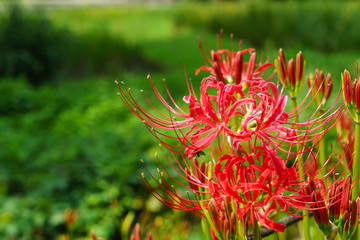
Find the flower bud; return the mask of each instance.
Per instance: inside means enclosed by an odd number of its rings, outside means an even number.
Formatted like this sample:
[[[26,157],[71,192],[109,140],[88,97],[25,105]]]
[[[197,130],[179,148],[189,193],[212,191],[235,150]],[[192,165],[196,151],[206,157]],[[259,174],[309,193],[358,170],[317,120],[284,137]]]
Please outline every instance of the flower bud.
[[[318,71],[320,70],[316,69],[314,74],[310,74],[309,78],[308,76],[307,78],[307,82],[308,86],[311,90],[311,94],[315,99],[316,104],[319,106],[321,105],[325,105],[327,100],[328,100],[332,91],[333,85],[331,78],[331,74],[329,72],[326,76],[325,80],[325,75],[323,71]]]
[[[288,74],[290,83],[292,87],[295,87],[296,82],[295,69],[295,64],[294,59],[290,59],[288,63]]]
[[[302,52],[301,51],[297,54],[296,61],[296,81],[301,82],[303,81],[304,75],[304,61]]]
[[[354,84],[352,84],[352,82],[350,74],[347,70],[344,70],[344,72],[341,77],[342,79],[342,88],[344,101],[348,111],[354,120],[358,123],[360,123],[360,78],[354,80]]]
[[[328,72],[326,80],[325,91],[324,97],[327,101],[328,100],[331,94],[333,88],[333,84],[331,78],[331,74],[329,73]]]
[[[254,71],[256,60],[256,52],[252,52],[254,53],[251,53],[249,63],[247,70],[247,75],[246,73],[247,79],[251,79],[252,77],[252,75]]]
[[[209,203],[209,213],[212,221],[216,229],[217,230],[221,230],[221,223],[219,217],[218,211],[216,203],[214,199],[211,199]]]
[[[275,59],[275,67],[278,74],[278,76],[280,80],[283,84],[288,92],[291,98],[295,98],[302,85],[304,77],[305,62],[304,61],[302,52],[299,52],[296,57],[296,66],[293,58],[291,59],[286,63],[285,55],[282,49],[279,50],[279,55],[277,59]]]
[[[236,68],[235,71],[235,83],[237,84],[241,83],[242,77],[243,61],[243,56],[241,52],[242,51],[238,51],[236,54],[235,63]]]
[[[237,220],[236,216],[234,212],[232,212],[230,218],[230,236],[235,236],[237,231]]]

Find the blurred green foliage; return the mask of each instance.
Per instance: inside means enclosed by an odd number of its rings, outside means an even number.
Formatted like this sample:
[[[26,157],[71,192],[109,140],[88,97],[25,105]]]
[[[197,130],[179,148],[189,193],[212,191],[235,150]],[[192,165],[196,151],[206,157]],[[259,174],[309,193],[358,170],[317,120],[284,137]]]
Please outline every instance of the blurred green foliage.
[[[107,217],[104,211],[114,215],[114,211],[110,209],[111,202],[122,197],[122,202],[117,206],[119,217],[128,209],[133,209],[135,195],[134,191],[140,184],[135,173],[139,167],[135,162],[146,153],[153,143],[148,137],[138,138],[145,129],[139,128],[137,120],[128,117],[128,113],[120,104],[116,104],[115,83],[105,84],[101,81],[76,82],[53,86],[48,85],[38,88],[33,87],[23,80],[19,79],[17,81],[9,80],[0,81],[0,90],[7,93],[1,96],[2,110],[2,116],[0,120],[0,126],[2,134],[0,147],[1,167],[0,181],[2,194],[10,196],[23,196],[16,200],[25,205],[28,210],[35,208],[39,213],[42,220],[42,228],[57,227],[51,223],[52,215],[66,207],[85,207],[84,212],[80,211],[80,219],[90,219],[89,222],[94,223],[94,218],[98,221],[103,218]],[[14,216],[12,221],[17,221],[16,212],[7,212],[11,209],[3,205],[3,212]],[[18,229],[16,234],[24,234],[28,231]],[[100,208],[97,216],[96,208]],[[18,227],[26,227],[23,223]],[[19,207],[13,209],[19,212]],[[28,226],[30,231],[35,230]],[[2,232],[0,227],[0,237]],[[113,221],[114,217],[109,218]]]
[[[360,38],[358,15],[360,9],[360,5],[355,1],[274,1],[241,1],[237,2],[218,4],[190,4],[179,9],[177,17],[179,23],[183,23],[190,24],[194,26],[201,27],[217,32],[222,28],[259,47],[270,45],[277,48],[282,47],[286,47],[311,48],[316,51],[333,52],[348,50],[360,50],[359,44]]]
[[[71,34],[65,30],[58,30],[53,27],[51,23],[42,12],[38,11],[34,12],[25,12],[19,5],[13,4],[8,7],[8,13],[1,17],[0,34],[0,51],[3,55],[0,59],[0,76],[4,77],[14,77],[25,76],[33,85],[37,85],[42,82],[47,81],[55,77],[58,72],[59,67],[65,62],[65,51],[68,47],[68,42]]]
[[[65,77],[83,77],[89,75],[103,75],[116,73],[124,69],[131,69],[134,71],[141,69],[146,65],[156,69],[160,67],[141,56],[140,50],[134,46],[125,44],[122,38],[114,38],[107,32],[102,31],[88,32],[80,34],[68,30],[68,26],[58,27],[49,18],[44,10],[40,9],[33,10],[24,8],[17,4],[11,4],[7,6],[7,12],[0,17],[0,51],[3,55],[0,59],[0,77],[10,77],[12,78],[23,77],[28,80],[31,84],[36,86],[48,81],[59,80]]]
[[[2,58],[0,60],[0,155],[0,239],[56,239],[62,234],[69,233],[62,214],[65,208],[77,209],[79,214],[76,226],[72,231],[72,239],[83,239],[93,229],[97,236],[109,239],[126,239],[136,221],[140,221],[145,232],[151,232],[160,239],[170,232],[193,230],[196,226],[191,217],[184,213],[168,211],[152,198],[141,183],[137,171],[143,171],[139,159],[144,159],[149,169],[156,171],[154,153],[158,148],[151,134],[147,134],[145,126],[126,109],[116,95],[117,90],[113,80],[117,78],[127,83],[139,101],[144,101],[138,90],[142,88],[151,101],[155,99],[145,76],[150,72],[160,92],[165,92],[162,81],[163,77],[175,99],[180,99],[186,92],[184,65],[195,86],[199,86],[202,75],[194,77],[194,71],[202,65],[201,57],[196,38],[204,32],[211,47],[215,47],[216,35],[222,27],[225,31],[224,38],[225,46],[230,46],[229,33],[234,31],[235,39],[244,39],[244,46],[261,46],[258,50],[271,60],[275,58],[279,46],[285,47],[286,57],[294,57],[299,50],[303,50],[307,65],[307,72],[313,72],[315,66],[333,74],[333,79],[339,78],[342,70],[350,67],[353,73],[356,69],[355,61],[359,56],[355,42],[358,38],[356,29],[359,23],[355,21],[355,7],[350,3],[334,5],[323,5],[290,1],[285,4],[262,5],[268,1],[259,1],[255,3],[245,2],[197,5],[193,4],[147,8],[138,6],[126,6],[118,8],[81,8],[54,10],[43,12],[27,11],[15,8],[2,16],[0,32]],[[194,231],[179,237],[199,240],[198,232]],[[187,228],[183,227],[183,218],[189,221]],[[335,89],[341,85],[334,80]]]

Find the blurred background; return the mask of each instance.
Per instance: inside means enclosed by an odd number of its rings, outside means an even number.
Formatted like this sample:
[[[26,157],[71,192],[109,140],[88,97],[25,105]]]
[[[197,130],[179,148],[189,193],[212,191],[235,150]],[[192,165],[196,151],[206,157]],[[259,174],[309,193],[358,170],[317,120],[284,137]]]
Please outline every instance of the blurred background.
[[[360,56],[360,1],[281,1],[259,0],[250,1],[122,0],[35,0],[11,1],[0,1],[0,235],[0,239],[83,239],[90,236],[91,230],[104,239],[127,239],[136,222],[140,222],[144,235],[151,232],[155,239],[201,239],[201,229],[196,216],[172,210],[160,204],[149,194],[138,176],[144,169],[139,159],[144,159],[148,168],[156,173],[157,161],[153,153],[159,151],[157,143],[138,119],[134,118],[118,98],[114,79],[125,82],[130,87],[140,103],[146,102],[138,92],[142,88],[150,99],[156,99],[146,78],[149,72],[160,90],[164,92],[163,77],[175,99],[181,100],[186,91],[184,65],[189,76],[197,87],[204,75],[195,76],[195,70],[203,65],[197,38],[205,36],[210,46],[216,49],[216,34],[224,28],[224,45],[230,47],[230,33],[234,33],[235,47],[239,40],[243,40],[243,47],[254,47],[273,63],[279,48],[283,48],[287,57],[293,57],[301,49],[307,62],[307,73],[314,72],[315,68],[331,73],[336,90],[340,89],[340,74],[346,67],[355,77],[356,63]]]

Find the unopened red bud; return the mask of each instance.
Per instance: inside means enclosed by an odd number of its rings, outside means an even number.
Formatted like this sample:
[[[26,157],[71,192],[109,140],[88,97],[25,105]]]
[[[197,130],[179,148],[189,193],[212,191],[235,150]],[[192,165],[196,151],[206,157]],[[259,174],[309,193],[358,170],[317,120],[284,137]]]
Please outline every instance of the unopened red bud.
[[[315,219],[318,224],[319,225],[323,224],[328,225],[329,223],[329,218],[325,204],[320,192],[317,190],[315,190],[312,194],[312,201],[314,202],[317,209],[313,210],[314,216]]]
[[[314,80],[315,86],[317,89],[320,88],[320,81],[318,81],[319,77],[319,69],[315,69],[314,76]]]
[[[223,222],[222,226],[222,230],[223,234],[225,237],[225,239],[228,239],[228,236],[227,235],[229,234],[230,226],[228,219],[225,219]]]
[[[342,81],[343,93],[344,99],[347,104],[349,104],[351,103],[352,95],[351,77],[349,72],[346,70],[344,70],[344,72],[342,76]]]
[[[147,240],[152,240],[153,239],[151,233],[148,233],[147,236]]]
[[[322,224],[322,221],[319,211],[315,210],[313,212],[314,218],[316,222],[318,225]]]
[[[227,197],[225,195],[223,203],[224,205],[224,210],[226,214],[227,219],[231,219],[230,218],[232,212],[232,208],[231,203]]]
[[[341,205],[340,210],[341,212],[345,212],[348,208],[349,203],[349,199],[351,199],[351,188],[352,180],[350,174],[345,180],[344,187],[343,185],[343,190],[341,200]]]
[[[295,64],[294,59],[290,59],[288,63],[288,71],[289,81],[292,86],[295,87],[296,82],[295,69]]]
[[[135,236],[134,240],[141,240],[140,225],[141,224],[137,223],[136,224],[134,228],[134,238]]]
[[[337,194],[339,189],[337,181],[336,183],[335,181],[331,187],[329,195],[330,201],[328,209],[329,209],[329,214],[332,222],[333,221],[339,216],[336,217],[336,209],[339,204],[339,197]]]
[[[325,92],[325,85],[324,72],[322,71],[320,71],[318,75],[316,81],[317,79],[318,84],[320,87],[320,91],[323,95]]]
[[[302,52],[301,51],[297,54],[296,59],[296,80],[298,81],[302,81],[303,77],[304,67],[304,61]]]
[[[330,96],[333,88],[333,84],[331,79],[331,75],[329,72],[327,75],[326,82],[326,86],[325,97],[324,95],[325,99],[329,99]]]
[[[215,71],[215,74],[219,82],[220,81],[225,83],[225,80],[221,70],[221,59],[215,52],[211,55],[213,55],[213,59],[214,63],[213,62],[213,67]]]
[[[208,182],[208,177],[210,177],[209,172],[210,170],[208,169],[211,169],[211,163],[210,162],[206,164],[205,169],[205,173],[204,171],[205,176],[208,176],[205,178],[205,182],[203,182],[207,184]]]
[[[197,158],[193,158],[192,161],[193,159],[193,172],[196,178],[199,179],[201,178],[201,174],[199,168],[199,166]]]
[[[306,80],[307,78],[307,82],[308,86],[310,89],[312,85],[312,83],[309,76],[307,76]]]
[[[253,71],[254,71],[256,60],[256,52],[252,52],[250,57],[249,64],[248,66],[246,75],[247,79],[251,79]]]
[[[341,210],[341,200],[342,188],[338,188],[336,194],[336,202],[334,215],[337,220],[340,216]]]
[[[96,236],[94,232],[95,231],[91,231],[91,236],[92,240],[96,240]]]
[[[241,52],[242,51],[238,51],[236,55],[235,64],[236,69],[235,70],[235,83],[237,84],[241,83],[242,79],[243,60],[243,56]]]
[[[198,186],[195,184],[194,184],[192,179],[191,178],[191,173],[189,169],[187,168],[185,168],[185,172],[187,179],[187,180],[189,184],[191,189],[195,190],[195,192],[196,194],[198,190]]]
[[[64,216],[65,222],[68,227],[71,227],[75,225],[77,221],[78,217],[78,211],[75,209],[65,209],[64,212]]]
[[[353,102],[355,103],[357,110],[360,110],[360,79],[356,80],[355,79],[354,86],[354,100]]]
[[[236,234],[237,224],[237,220],[236,216],[234,212],[232,212],[230,218],[230,234],[231,236],[235,236]]]
[[[211,199],[209,203],[208,209],[213,223],[216,229],[219,230],[221,229],[221,224],[218,213],[217,206],[214,200],[215,199]]]
[[[202,183],[206,182],[205,181],[205,175],[204,177],[205,169],[205,163],[202,161],[200,165],[200,172],[199,176],[200,174],[199,178]]]
[[[354,227],[355,227],[356,223],[357,224],[359,216],[358,218],[358,211],[357,204],[355,200],[353,200],[351,204],[351,226]]]
[[[193,157],[195,158],[192,158],[193,166],[194,169],[199,167],[198,161],[197,158]]]
[[[279,67],[280,73],[278,73],[282,81],[285,82],[286,80],[287,75],[286,66],[286,61],[284,53],[282,49],[280,47],[278,59],[279,65],[280,69]]]
[[[308,195],[311,195],[316,189],[316,187],[314,181],[310,181],[306,189],[305,189]]]

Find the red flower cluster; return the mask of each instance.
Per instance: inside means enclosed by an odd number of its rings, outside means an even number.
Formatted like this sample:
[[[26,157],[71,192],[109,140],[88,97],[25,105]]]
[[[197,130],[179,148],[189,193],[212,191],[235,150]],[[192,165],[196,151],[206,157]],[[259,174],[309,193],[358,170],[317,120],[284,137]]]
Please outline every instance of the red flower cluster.
[[[189,211],[209,217],[214,224],[211,231],[221,231],[225,234],[235,235],[231,223],[236,215],[237,220],[254,226],[255,222],[260,222],[263,226],[279,231],[284,231],[285,225],[277,223],[275,219],[279,212],[286,212],[292,215],[299,209],[326,209],[326,205],[318,193],[313,194],[307,190],[310,184],[324,185],[325,178],[333,175],[335,167],[324,177],[319,178],[313,142],[317,142],[332,127],[343,112],[341,107],[335,110],[335,104],[326,111],[321,111],[320,117],[315,117],[319,108],[302,122],[297,121],[298,115],[304,112],[311,102],[317,99],[317,93],[322,93],[327,100],[331,90],[324,91],[324,76],[316,76],[316,83],[312,84],[304,100],[294,109],[287,111],[287,97],[277,83],[270,82],[272,74],[267,79],[261,78],[267,69],[274,71],[272,63],[257,64],[254,48],[236,51],[226,49],[210,50],[210,58],[199,44],[206,64],[198,69],[197,73],[202,70],[212,74],[202,80],[198,98],[190,80],[186,79],[189,94],[182,98],[187,107],[180,107],[171,96],[165,84],[171,104],[159,92],[149,75],[148,78],[155,93],[169,114],[160,111],[146,98],[149,105],[145,107],[138,104],[124,84],[119,85],[119,96],[126,106],[147,125],[151,133],[167,148],[171,151],[171,158],[165,157],[172,169],[159,170],[160,180],[148,172],[153,180],[157,183],[165,194],[153,188],[147,178],[142,174],[143,182],[156,198],[166,205],[176,209]],[[294,60],[290,60],[288,71],[284,68],[279,77],[285,84],[288,76],[294,98],[300,88],[305,66],[302,54],[298,54],[296,65],[296,77]],[[164,178],[164,171],[173,180],[195,194],[183,196]],[[182,178],[188,182],[188,187],[170,173],[174,171]],[[278,61],[279,66],[285,66],[285,58],[282,51]],[[244,53],[249,53],[249,62],[244,61]],[[233,202],[232,206],[224,207],[225,202]],[[228,234],[224,226],[229,226]]]

